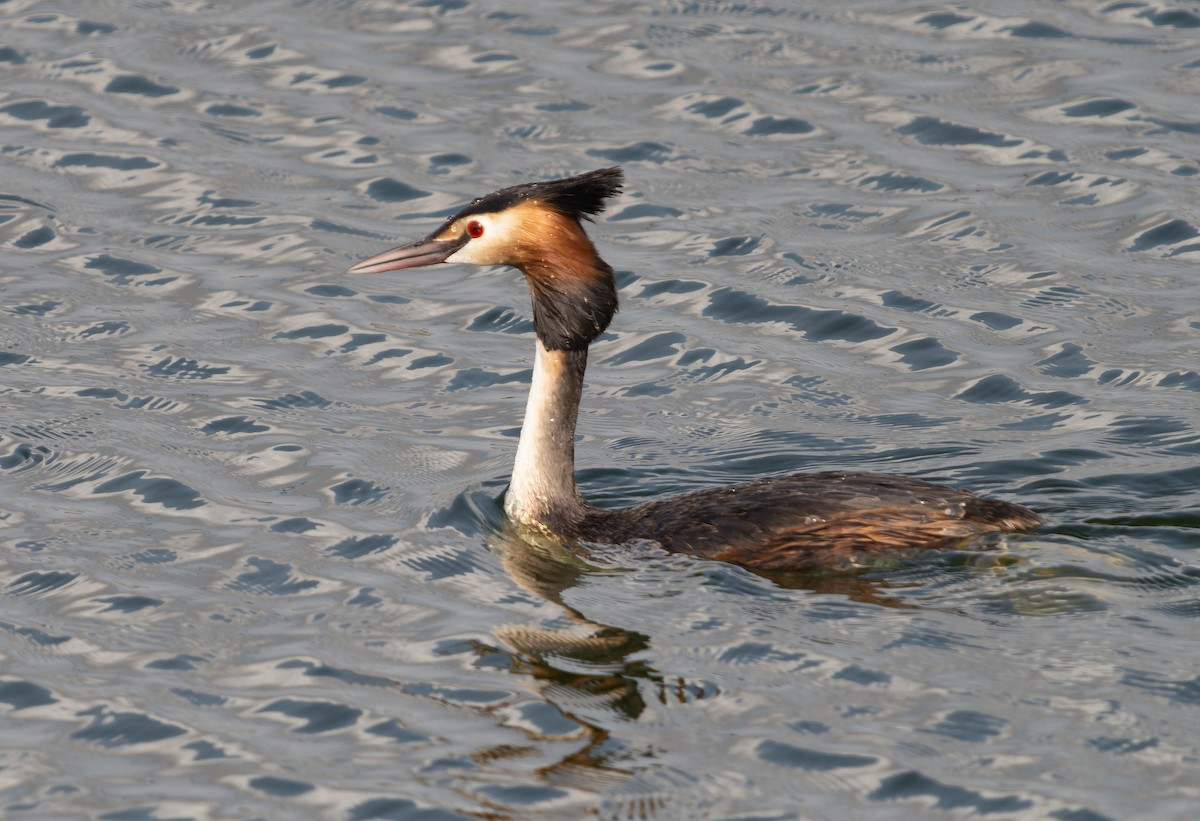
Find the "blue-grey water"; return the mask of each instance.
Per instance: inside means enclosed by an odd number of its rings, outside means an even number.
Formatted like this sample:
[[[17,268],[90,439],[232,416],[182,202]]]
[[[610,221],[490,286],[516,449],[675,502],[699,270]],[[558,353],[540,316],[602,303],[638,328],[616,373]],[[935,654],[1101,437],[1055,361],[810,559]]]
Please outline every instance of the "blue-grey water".
[[[1200,9],[1187,1],[799,2],[488,3],[481,0],[74,3],[0,1],[0,816],[15,819],[571,818],[676,819],[1194,819],[1200,797]],[[766,474],[840,468],[909,473],[1011,498],[1047,515],[1045,529],[978,549],[899,557],[855,574],[765,578],[735,567],[638,549],[579,555],[507,536],[499,506],[519,429],[533,346],[527,292],[513,270],[443,267],[366,278],[342,274],[352,261],[425,233],[466,200],[499,187],[619,164],[628,188],[591,231],[620,276],[623,310],[593,350],[579,439],[580,483],[591,499],[613,506]]]

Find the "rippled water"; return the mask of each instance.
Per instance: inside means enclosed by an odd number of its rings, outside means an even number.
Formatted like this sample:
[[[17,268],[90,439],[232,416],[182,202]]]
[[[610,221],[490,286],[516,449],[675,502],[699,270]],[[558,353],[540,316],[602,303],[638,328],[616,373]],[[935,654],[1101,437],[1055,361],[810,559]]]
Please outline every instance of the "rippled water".
[[[1200,268],[1199,17],[1193,5],[1149,2],[845,3],[195,2],[64,4],[0,1],[0,743],[0,814],[13,818],[570,818],[591,811],[605,818],[1194,818],[1200,780],[1200,683],[1195,640],[1200,607]],[[580,429],[580,480],[590,498],[613,505],[758,475],[813,468],[879,469],[947,480],[1032,505],[1052,524],[991,549],[901,557],[858,575],[765,578],[719,563],[617,550],[585,558],[508,538],[499,509],[530,374],[529,299],[515,272],[451,267],[357,279],[340,273],[355,259],[427,232],[448,210],[497,187],[621,163],[628,190],[592,232],[620,275],[624,310],[594,350]]]

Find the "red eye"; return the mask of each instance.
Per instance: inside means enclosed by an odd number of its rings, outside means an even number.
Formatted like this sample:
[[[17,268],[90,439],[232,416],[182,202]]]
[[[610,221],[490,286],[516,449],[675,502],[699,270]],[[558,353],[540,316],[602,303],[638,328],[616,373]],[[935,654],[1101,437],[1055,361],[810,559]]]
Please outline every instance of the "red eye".
[[[484,233],[484,225],[478,221],[472,221],[468,223],[466,230],[469,236],[473,238],[480,238]]]

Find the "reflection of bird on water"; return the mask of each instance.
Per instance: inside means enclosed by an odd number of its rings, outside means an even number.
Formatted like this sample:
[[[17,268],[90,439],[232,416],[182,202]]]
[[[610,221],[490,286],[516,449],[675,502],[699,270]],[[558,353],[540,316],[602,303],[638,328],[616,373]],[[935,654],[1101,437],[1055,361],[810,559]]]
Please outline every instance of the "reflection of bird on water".
[[[618,306],[614,276],[584,231],[580,221],[600,212],[622,186],[622,170],[608,168],[564,179],[518,185],[475,200],[424,239],[371,257],[350,268],[351,273],[374,273],[444,262],[512,266],[524,273],[532,294],[536,345],[532,384],[505,508],[512,521],[530,530],[566,539],[609,544],[651,541],[670,551],[729,561],[761,570],[792,570],[826,566],[886,550],[950,546],[974,535],[1027,529],[1040,524],[1042,518],[1025,507],[908,477],[856,472],[802,473],[696,492],[622,509],[599,509],[585,502],[576,487],[574,475],[574,435],[589,345],[605,330]]]
[[[501,558],[506,571],[519,587],[563,610],[550,627],[527,624],[498,625],[492,629],[502,646],[476,646],[480,658],[501,656],[510,672],[527,675],[536,682],[542,699],[556,708],[563,718],[577,726],[579,745],[564,756],[537,770],[549,783],[637,801],[654,800],[656,789],[638,774],[646,764],[637,762],[618,732],[622,724],[639,719],[648,707],[647,699],[663,703],[688,703],[717,694],[712,683],[693,683],[664,676],[648,661],[649,637],[640,632],[594,622],[563,601],[562,594],[593,569],[584,563],[579,555],[552,539],[527,538],[506,526],[493,537],[491,547]]]

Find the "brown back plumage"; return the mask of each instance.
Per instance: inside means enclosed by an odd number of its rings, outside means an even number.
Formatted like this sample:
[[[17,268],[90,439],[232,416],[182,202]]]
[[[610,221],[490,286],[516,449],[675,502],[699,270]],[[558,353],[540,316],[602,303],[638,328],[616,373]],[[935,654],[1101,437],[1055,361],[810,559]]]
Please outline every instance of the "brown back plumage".
[[[1041,517],[1023,506],[977,496],[971,493],[909,477],[864,473],[823,472],[798,474],[694,492],[670,499],[613,511],[598,511],[583,522],[576,536],[580,539],[610,542],[615,531],[624,540],[647,539],[659,542],[667,550],[703,556],[764,570],[800,570],[846,564],[870,555],[892,550],[949,547],[976,535],[1029,529],[1043,522]]]

